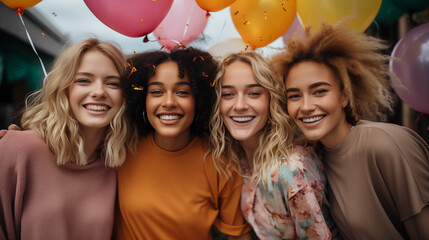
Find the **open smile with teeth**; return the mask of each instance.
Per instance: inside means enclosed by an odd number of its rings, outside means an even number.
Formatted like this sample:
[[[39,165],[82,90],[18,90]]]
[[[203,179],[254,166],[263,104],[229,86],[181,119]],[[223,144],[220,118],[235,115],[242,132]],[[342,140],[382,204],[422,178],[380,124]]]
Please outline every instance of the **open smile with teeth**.
[[[248,116],[246,117],[231,117],[233,121],[240,122],[240,123],[244,122],[248,122],[254,119],[255,117]]]
[[[325,117],[324,115],[315,117],[307,118],[301,118],[301,120],[305,123],[313,123],[319,121]]]
[[[84,105],[84,109],[85,108],[89,110],[98,111],[105,111],[109,110],[109,106],[103,105]]]
[[[179,115],[158,115],[158,119],[159,118],[162,120],[176,120],[181,118],[183,116]]]

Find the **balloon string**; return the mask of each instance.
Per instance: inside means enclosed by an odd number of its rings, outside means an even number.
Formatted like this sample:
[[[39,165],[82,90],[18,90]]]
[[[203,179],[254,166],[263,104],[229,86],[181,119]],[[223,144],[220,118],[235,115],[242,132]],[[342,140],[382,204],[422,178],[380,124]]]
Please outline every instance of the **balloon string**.
[[[182,38],[183,39],[185,39],[185,36],[188,30],[192,14],[194,10],[196,4],[195,0],[192,5],[192,6],[189,17],[188,17],[185,28]]]
[[[24,22],[22,17],[22,13],[20,12],[16,15],[18,15],[23,25],[27,36],[31,46],[33,50],[37,56],[39,60],[45,77],[47,76],[47,72],[46,71],[43,63],[42,60],[39,55],[33,43],[29,33]],[[42,80],[45,81],[45,80],[46,79]]]

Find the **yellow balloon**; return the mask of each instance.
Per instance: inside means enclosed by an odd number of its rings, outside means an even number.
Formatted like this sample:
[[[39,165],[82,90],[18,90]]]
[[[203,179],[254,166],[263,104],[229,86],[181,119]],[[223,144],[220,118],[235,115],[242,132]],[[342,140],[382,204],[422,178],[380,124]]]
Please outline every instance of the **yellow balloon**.
[[[214,12],[219,11],[229,6],[235,2],[237,0],[196,0],[196,1],[200,8],[209,12]]]
[[[306,27],[310,25],[314,28],[318,28],[323,21],[327,22],[331,24],[334,24],[346,17],[348,18],[348,26],[352,29],[362,32],[365,31],[375,18],[380,8],[382,0],[297,0],[297,11],[302,24]]]
[[[1,0],[1,2],[2,2],[7,6],[14,9],[26,9],[32,7],[41,1],[42,0]]]
[[[244,42],[255,48],[263,47],[274,41],[285,33],[285,32],[293,22],[296,15],[296,0],[238,0],[230,6],[231,15],[234,25],[241,36]]]

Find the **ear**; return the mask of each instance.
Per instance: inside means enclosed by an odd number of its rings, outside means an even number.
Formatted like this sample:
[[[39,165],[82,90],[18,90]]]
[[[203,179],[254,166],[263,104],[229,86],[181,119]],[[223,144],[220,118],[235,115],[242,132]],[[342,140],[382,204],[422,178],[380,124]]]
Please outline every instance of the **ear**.
[[[342,108],[344,108],[348,105],[349,101],[349,98],[343,93],[342,92],[341,100],[341,104]]]

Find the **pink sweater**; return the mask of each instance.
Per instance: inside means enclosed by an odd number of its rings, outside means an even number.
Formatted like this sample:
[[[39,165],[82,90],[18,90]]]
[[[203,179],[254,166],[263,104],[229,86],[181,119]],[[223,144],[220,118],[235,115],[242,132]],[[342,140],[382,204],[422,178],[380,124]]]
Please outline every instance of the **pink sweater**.
[[[95,159],[85,166],[70,164],[63,166],[57,166],[55,157],[38,134],[32,131],[9,131],[4,138],[0,140],[0,239],[12,240],[17,239],[25,240],[29,239],[36,240],[59,239],[63,240],[72,239],[110,239],[112,233],[116,187],[116,173],[115,169],[105,167],[104,161],[100,159]]]

